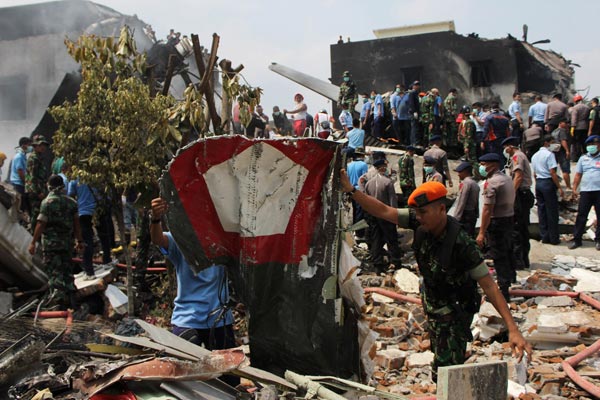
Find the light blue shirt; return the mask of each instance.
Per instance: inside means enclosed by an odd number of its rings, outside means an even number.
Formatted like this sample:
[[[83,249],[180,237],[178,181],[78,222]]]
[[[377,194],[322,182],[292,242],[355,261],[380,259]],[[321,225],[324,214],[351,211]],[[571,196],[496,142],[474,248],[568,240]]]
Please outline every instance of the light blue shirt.
[[[582,174],[581,182],[579,187],[581,192],[600,191],[600,151],[594,156],[588,153],[581,156],[578,161],[575,170],[576,173]]]
[[[208,329],[225,325],[233,324],[233,316],[231,311],[226,311],[225,318],[216,322],[222,300],[225,304],[229,301],[228,283],[225,274],[225,267],[216,265],[207,268],[196,274],[191,269],[170,233],[166,231],[169,243],[168,249],[160,249],[175,266],[177,278],[177,295],[174,301],[174,307],[171,320],[172,324],[179,327],[198,329]]]
[[[443,101],[442,97],[438,95],[438,97],[437,95],[434,102],[434,106],[433,110],[434,116],[439,117],[440,115],[440,108],[443,102]]]
[[[77,197],[78,211],[79,216],[93,215],[96,205],[95,197],[88,185],[79,184],[78,179],[69,182],[67,193],[70,197]]]
[[[359,184],[359,178],[363,175],[368,171],[368,165],[364,161],[360,160],[355,160],[348,164],[347,169],[348,178],[354,187],[358,189],[359,187],[358,182]]]
[[[26,166],[27,160],[25,152],[24,153],[22,149],[18,149],[12,161],[10,174],[9,176],[10,184],[24,186],[24,183],[18,174],[18,170],[21,169],[26,173]]]
[[[399,106],[402,100],[403,96],[399,94],[395,94],[395,95],[391,97],[390,102],[390,106],[393,111],[394,109],[396,113],[398,112]],[[396,117],[393,117],[393,119],[397,119],[397,114]]]
[[[531,160],[531,166],[534,173],[537,179],[546,179],[551,178],[550,169],[557,169],[557,164],[555,156],[547,147],[541,147],[533,156]]]
[[[364,141],[365,131],[361,129],[357,128],[353,129],[347,133],[348,143],[348,147],[355,149],[360,147],[364,147]]]
[[[408,120],[410,119],[409,110],[409,101],[410,97],[407,92],[402,98],[398,108],[397,111],[399,120]]]
[[[339,117],[339,121],[342,126],[343,127],[347,127],[351,129],[353,125],[352,122],[352,116],[349,111],[345,110],[343,111],[342,111]]]
[[[379,94],[377,94],[374,100],[374,118],[383,117],[384,107],[382,96]]]
[[[548,105],[540,101],[538,102],[537,102],[529,108],[528,112],[528,116],[532,118],[532,121],[539,122],[543,122],[545,117],[545,113]]]
[[[520,103],[516,101],[513,101],[509,107],[508,109],[508,113],[512,121],[513,120],[517,118],[516,114],[518,113],[522,116],[522,109]]]
[[[365,118],[366,114],[366,112],[371,110],[372,105],[370,101],[368,101],[363,104],[360,115],[361,120]]]

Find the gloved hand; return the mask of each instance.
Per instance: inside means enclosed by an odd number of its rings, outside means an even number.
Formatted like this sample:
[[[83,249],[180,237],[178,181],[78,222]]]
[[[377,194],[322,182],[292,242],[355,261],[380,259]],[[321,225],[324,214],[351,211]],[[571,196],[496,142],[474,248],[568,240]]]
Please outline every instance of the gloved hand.
[[[570,130],[570,135],[573,136],[574,136],[574,133],[575,127],[571,127]]]

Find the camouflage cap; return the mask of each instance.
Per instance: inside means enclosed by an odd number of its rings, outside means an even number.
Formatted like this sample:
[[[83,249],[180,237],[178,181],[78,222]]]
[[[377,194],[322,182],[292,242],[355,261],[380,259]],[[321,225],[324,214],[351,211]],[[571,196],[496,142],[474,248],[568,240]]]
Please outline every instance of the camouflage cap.
[[[40,135],[38,136],[37,136],[35,140],[34,140],[32,144],[35,145],[45,144],[47,145],[51,144],[49,142],[44,136]]]

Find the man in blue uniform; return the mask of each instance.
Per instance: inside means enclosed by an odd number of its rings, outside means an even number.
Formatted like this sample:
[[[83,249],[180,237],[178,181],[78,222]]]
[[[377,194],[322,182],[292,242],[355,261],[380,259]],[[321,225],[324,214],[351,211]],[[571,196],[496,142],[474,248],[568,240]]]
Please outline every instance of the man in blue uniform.
[[[587,138],[585,142],[587,153],[581,156],[575,169],[575,175],[573,185],[573,198],[576,200],[578,196],[577,191],[579,188],[579,200],[578,211],[573,235],[575,235],[568,248],[573,249],[582,246],[582,237],[585,230],[587,218],[591,208],[593,205],[597,216],[600,214],[600,136],[596,135],[592,135]],[[595,248],[600,251],[600,224],[597,223],[595,237]]]

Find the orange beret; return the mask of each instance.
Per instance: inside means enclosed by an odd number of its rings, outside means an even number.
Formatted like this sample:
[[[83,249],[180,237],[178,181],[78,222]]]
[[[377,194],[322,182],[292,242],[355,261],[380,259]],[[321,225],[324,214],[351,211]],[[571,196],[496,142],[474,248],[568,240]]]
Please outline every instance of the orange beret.
[[[413,191],[408,200],[408,205],[412,207],[422,207],[442,198],[445,198],[447,194],[447,189],[443,184],[439,182],[431,181],[423,184]]]

